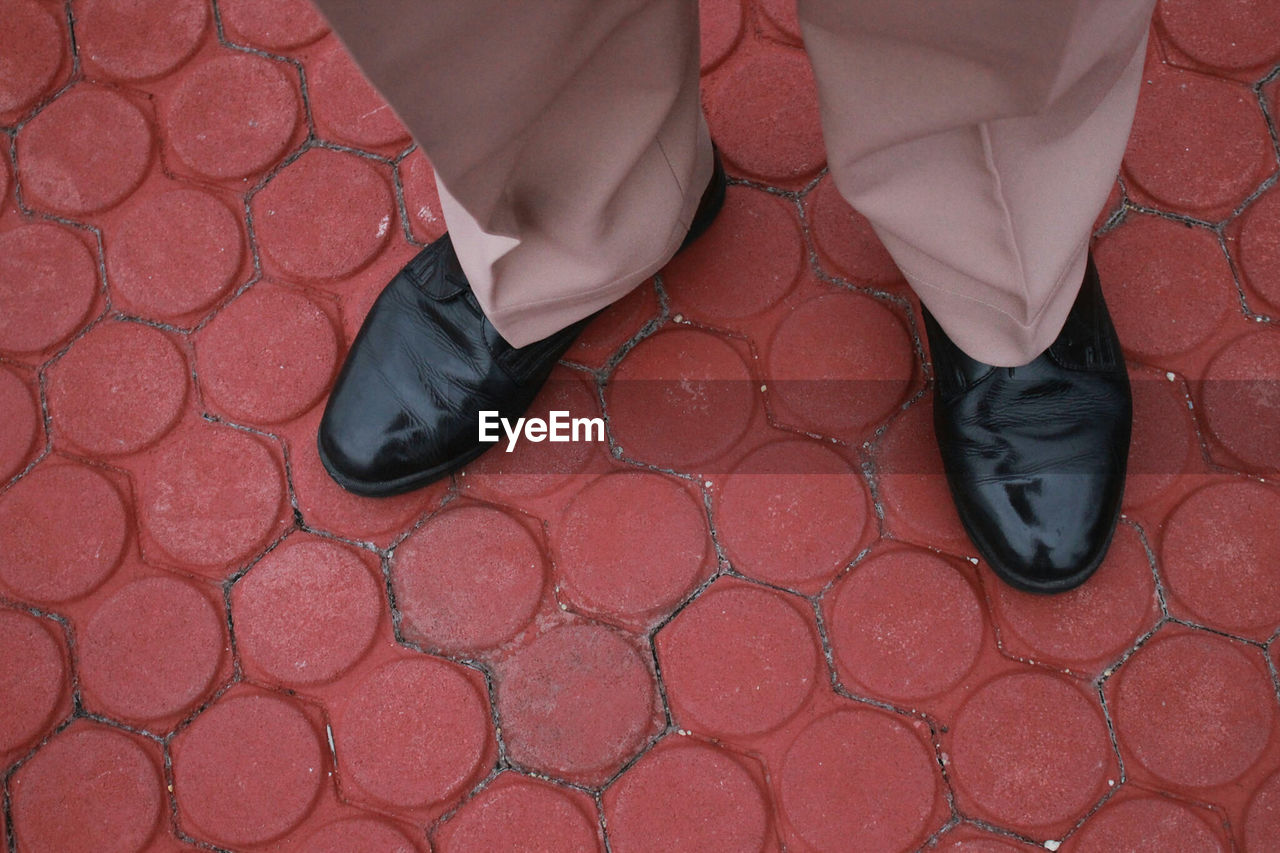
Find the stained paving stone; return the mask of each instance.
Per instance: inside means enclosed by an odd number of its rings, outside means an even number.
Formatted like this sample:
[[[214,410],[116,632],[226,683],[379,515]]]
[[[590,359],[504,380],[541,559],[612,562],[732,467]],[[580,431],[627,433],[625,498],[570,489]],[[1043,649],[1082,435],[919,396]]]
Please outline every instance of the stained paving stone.
[[[783,586],[814,592],[852,561],[864,539],[869,516],[866,489],[854,466],[829,446],[806,440],[785,440],[766,445],[746,456],[720,484],[712,510],[726,553],[736,570],[748,576]]]
[[[317,537],[295,534],[259,561],[232,589],[231,604],[240,654],[247,674],[266,683],[301,689],[335,679],[357,662],[370,646],[382,621],[383,597],[380,576],[359,553],[346,546]]]
[[[315,405],[326,392],[338,369],[340,356],[338,334],[333,320],[322,303],[299,291],[264,282],[250,289],[217,313],[193,339],[201,390],[211,407],[226,414],[232,421],[255,424],[272,424],[294,419]]]
[[[826,162],[818,113],[817,93],[810,65],[801,51],[779,46],[762,45],[720,68],[719,78],[704,96],[710,130],[729,166],[748,177],[791,187],[801,186],[815,176]],[[770,133],[761,133],[760,128],[767,125]]]
[[[656,683],[649,665],[634,645],[609,628],[594,624],[570,623],[547,630],[501,665],[496,675],[498,712],[503,724],[509,757],[528,768],[584,784],[600,784],[634,756],[659,726]]]
[[[510,639],[528,623],[540,603],[548,569],[541,545],[528,528],[510,514],[483,505],[448,509],[431,518],[397,547],[392,564],[392,580],[405,637],[429,649],[457,653],[474,652],[495,647]]]
[[[237,211],[218,197],[201,189],[176,185],[171,190],[132,201],[117,220],[104,226],[104,252],[110,290],[120,310],[163,321],[184,321],[191,313],[208,308],[242,276],[247,278],[245,240]]]
[[[700,494],[681,481],[651,472],[620,472],[599,477],[574,496],[550,534],[557,581],[557,595],[577,610],[604,619],[621,619],[623,624],[641,628],[669,611],[714,569],[715,555]],[[616,520],[606,528],[599,524],[600,517]],[[655,534],[660,537],[661,549],[653,549]]]
[[[232,41],[268,50],[286,50],[302,46],[318,39],[328,31],[326,23],[314,5],[306,0],[227,0],[218,4],[224,25]]]
[[[194,53],[208,29],[211,17],[208,6],[198,0],[143,0],[87,0],[76,9],[76,35],[82,60],[91,73],[128,81],[148,80],[171,73]]]
[[[19,769],[10,783],[14,839],[24,850],[87,853],[108,850],[143,850],[159,829],[165,807],[158,747],[119,730],[81,720],[58,734],[32,759]]]
[[[1050,674],[1028,671],[1001,675],[985,684],[966,701],[943,748],[949,753],[951,776],[962,811],[1037,837],[1052,837],[1063,832],[1085,814],[1120,777],[1100,705],[1083,688]],[[1017,768],[1018,785],[1008,784],[1008,768]]]
[[[813,620],[786,596],[733,580],[719,580],[658,633],[656,647],[673,714],[682,727],[731,740],[736,735],[754,735],[776,728],[796,713],[815,688],[819,676],[820,652]]]
[[[0,235],[0,349],[18,353],[37,353],[65,340],[84,323],[94,303],[98,284],[97,263],[87,245],[69,229],[48,222],[21,225]]]
[[[82,83],[60,97],[23,127],[17,136],[19,176],[28,203],[54,213],[77,215],[89,214],[117,204],[140,184],[153,158],[152,128],[146,115],[132,100],[114,89]]]
[[[15,0],[6,8],[6,25],[0,33],[0,61],[7,71],[0,83],[0,115],[17,113],[30,107],[44,94],[50,90],[66,61],[63,30],[54,11],[49,5],[31,0]]]
[[[77,630],[77,650],[81,690],[87,707],[106,716],[155,729],[160,721],[174,722],[207,699],[230,651],[220,593],[177,577],[153,576],[136,579],[106,598]]]
[[[777,838],[760,768],[751,761],[714,746],[682,738],[668,739],[644,756],[607,790],[603,798],[605,819],[609,827],[612,848],[620,853],[658,849],[671,851],[736,850],[777,850]]]
[[[442,824],[434,834],[435,848],[443,853],[472,853],[508,849],[535,849],[552,853],[582,853],[601,849],[594,803],[582,793],[551,785],[545,782],[508,772],[502,774]]]
[[[1169,591],[1171,611],[1180,616],[1230,633],[1266,640],[1280,624],[1280,581],[1273,569],[1280,550],[1280,492],[1268,485],[1250,480],[1234,480],[1207,485],[1190,495],[1169,515],[1161,539],[1160,566]]]
[[[493,751],[488,703],[480,687],[457,666],[435,658],[418,656],[399,658],[376,669],[352,688],[332,722],[335,753],[345,782],[355,789],[349,794],[364,795],[383,807],[413,810],[434,806],[458,794],[482,775],[484,759]],[[433,696],[430,703],[420,702],[422,696]]]
[[[393,224],[393,200],[388,176],[363,158],[325,149],[311,149],[280,172],[254,198],[251,206],[256,233],[266,254],[288,275],[306,280],[345,277],[369,263],[384,244]]]
[[[1265,474],[1273,474],[1280,470],[1280,397],[1280,336],[1270,329],[1251,333],[1227,343],[1215,355],[1205,370],[1203,382],[1199,383],[1201,411],[1211,437],[1225,453],[1227,466]],[[1240,461],[1233,466],[1231,456]]]
[[[224,695],[172,740],[173,782],[180,826],[193,837],[224,846],[258,845],[276,839],[300,823],[313,806],[328,775],[328,763],[314,722],[291,700],[265,692],[243,689]]]
[[[1230,849],[1224,837],[1221,821],[1215,823],[1213,814],[1185,803],[1165,797],[1148,795],[1113,800],[1101,808],[1061,849],[1070,852],[1152,849],[1179,850],[1222,851]]]
[[[850,839],[857,839],[869,849],[900,850],[915,848],[929,832],[941,781],[931,749],[904,721],[873,708],[836,711],[809,724],[789,747],[775,783],[788,822],[798,836],[813,849],[827,851],[846,849]]]
[[[1196,789],[1223,785],[1235,781],[1258,762],[1275,733],[1275,695],[1260,652],[1216,635],[1201,633],[1172,633],[1158,636],[1129,660],[1108,688],[1114,702],[1114,721],[1123,753],[1131,754],[1138,765],[1162,783]]]
[[[155,442],[176,424],[188,398],[189,368],[176,342],[164,332],[143,324],[108,322],[98,326],[78,341],[47,373],[48,408],[55,424],[55,443],[68,442],[76,451],[107,457],[136,452]]]
[[[0,538],[6,558],[0,562],[0,581],[10,594],[28,602],[45,603],[65,601],[81,597],[99,586],[121,561],[129,533],[129,510],[117,485],[97,469],[52,458],[39,465],[0,497]]]
[[[445,226],[431,164],[367,86],[307,0],[221,0],[209,3],[88,0],[8,0],[0,41],[0,273],[0,645],[1,768],[8,782],[0,845],[20,850],[457,850],[534,846],[550,849],[856,849],[1113,850],[1148,840],[1171,849],[1268,849],[1280,811],[1274,592],[1261,568],[1274,561],[1275,385],[1277,296],[1275,150],[1259,101],[1280,115],[1274,12],[1242,1],[1159,3],[1135,134],[1121,175],[1098,219],[1097,258],[1133,374],[1136,419],[1123,521],[1100,573],[1079,591],[1049,599],[1014,593],[978,564],[953,510],[934,443],[913,298],[869,224],[844,202],[824,165],[817,106],[792,3],[702,0],[704,105],[733,182],[724,212],[700,242],[591,323],[532,410],[609,417],[609,442],[522,446],[492,453],[425,491],[379,501],[343,493],[321,468],[314,437],[335,368],[384,283]],[[169,739],[174,792],[166,792],[162,744],[130,727]]]
[[[309,103],[321,137],[345,144],[375,149],[398,145],[402,148],[410,142],[409,133],[389,106],[374,89],[336,38],[330,38],[316,47],[307,62]]]
[[[8,764],[46,734],[70,709],[69,664],[65,642],[54,624],[22,611],[4,608],[0,612],[0,640],[7,652],[0,664],[0,683],[6,684],[6,693],[10,698],[0,708],[0,757]]]
[[[42,430],[42,419],[37,397],[28,381],[16,370],[0,367],[0,480],[6,480],[20,472],[29,462]]]
[[[873,555],[840,580],[824,602],[830,640],[838,667],[847,687],[858,693],[909,701],[935,695],[956,685],[975,664],[987,630],[979,594],[950,561],[924,551],[896,550]]]
[[[300,98],[290,77],[291,67],[248,53],[226,52],[184,70],[177,87],[166,97],[161,113],[169,147],[181,165],[208,179],[242,179],[268,168],[280,160],[296,137],[301,125]]]

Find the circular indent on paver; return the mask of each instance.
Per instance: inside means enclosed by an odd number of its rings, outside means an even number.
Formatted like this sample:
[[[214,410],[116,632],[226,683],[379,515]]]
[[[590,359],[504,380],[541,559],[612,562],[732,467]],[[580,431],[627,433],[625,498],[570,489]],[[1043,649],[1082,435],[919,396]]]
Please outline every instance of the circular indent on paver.
[[[756,450],[739,463],[724,484],[714,513],[721,539],[737,571],[781,586],[830,578],[853,558],[867,521],[867,495],[859,475],[836,452],[816,442],[797,440],[773,443]]]
[[[738,760],[712,746],[688,744],[658,749],[647,754],[606,791],[603,803],[613,849],[619,852],[657,850],[712,850],[757,851],[765,849],[770,829],[769,807],[758,783]]]
[[[850,439],[856,437],[883,420],[904,400],[916,367],[912,342],[901,319],[876,299],[859,294],[834,293],[811,299],[796,308],[778,325],[767,355],[767,379],[772,410],[781,421],[834,437]]]
[[[228,53],[187,71],[177,89],[171,95],[164,116],[170,146],[183,163],[200,174],[217,179],[242,178],[265,169],[285,154],[300,119],[300,107],[297,94],[285,71],[290,67],[252,54]]]
[[[1077,817],[1102,795],[1113,756],[1101,709],[1072,684],[1051,675],[1027,672],[1004,675],[989,682],[967,700],[955,722],[950,753],[952,775],[968,809],[976,809],[1015,829],[1032,830]],[[1017,784],[1010,784],[1010,768],[1017,768]]]
[[[1168,35],[1179,49],[1195,59],[1220,69],[1243,69],[1266,63],[1280,55],[1280,51],[1273,34],[1280,30],[1280,6],[1250,2],[1222,2],[1206,4],[1193,0],[1164,0],[1160,5],[1159,17]]]
[[[97,587],[114,569],[121,558],[128,535],[126,510],[119,493],[109,480],[92,469],[75,465],[43,465],[31,471],[0,499],[0,551],[6,555],[0,562],[0,578],[17,596],[34,601],[65,601],[85,594]]]
[[[209,689],[217,672],[226,640],[222,627],[225,614],[189,583],[175,578],[157,577],[140,579],[119,590],[98,608],[78,638],[81,682],[94,699],[88,703],[109,715],[132,719],[150,720],[187,709]]]
[[[220,311],[196,337],[196,357],[201,387],[210,401],[236,419],[262,423],[276,423],[292,419],[314,406],[329,387],[337,367],[339,343],[334,325],[320,306],[299,292],[268,284],[257,285]]]
[[[925,552],[899,551],[874,557],[862,564],[838,584],[830,612],[830,639],[840,668],[875,693],[897,699],[916,699],[940,693],[956,684],[970,670],[982,646],[985,622],[977,595],[962,575],[943,558]]]
[[[163,802],[160,771],[153,757],[129,735],[94,724],[77,724],[55,737],[18,771],[12,782],[12,811],[14,832],[19,849],[76,853],[122,853],[143,849],[161,821]]]
[[[1257,789],[1247,810],[1244,829],[1246,850],[1264,850],[1266,845],[1280,836],[1280,773],[1275,773]]]
[[[680,724],[715,734],[751,735],[773,729],[794,715],[813,691],[818,677],[819,654],[811,622],[782,594],[756,587],[715,585],[659,632],[657,648],[670,699]]]
[[[1200,445],[1182,383],[1168,381],[1168,377],[1135,372],[1131,377],[1133,404],[1133,426],[1124,496],[1126,506],[1142,505],[1161,495],[1177,481],[1180,474],[1201,460]]]
[[[320,47],[320,52],[308,65],[308,90],[313,113],[317,123],[331,132],[337,140],[358,146],[380,146],[409,142],[409,134],[392,109],[373,88],[338,39],[332,39]]]
[[[143,527],[169,556],[196,567],[220,567],[244,557],[262,544],[278,518],[284,495],[283,473],[277,460],[259,439],[236,429],[201,426],[174,436],[155,449],[148,474],[141,478],[139,509]]]
[[[1147,356],[1163,356],[1188,350],[1206,340],[1229,313],[1238,312],[1238,300],[1231,270],[1213,232],[1152,216],[1130,216],[1122,226],[1108,233],[1095,250],[1095,257],[1119,337],[1126,349]]]
[[[385,243],[392,223],[392,197],[386,178],[364,158],[325,149],[311,149],[279,173],[252,201],[255,228],[265,251],[289,273],[307,279],[332,278],[346,276],[369,262]]]
[[[510,756],[518,762],[553,775],[568,775],[600,781],[641,747],[654,725],[655,686],[653,676],[638,651],[609,629],[597,625],[570,624],[547,631],[506,663],[498,681],[498,705]]]
[[[57,98],[18,133],[20,177],[27,200],[35,206],[72,214],[90,213],[116,204],[135,188],[145,175],[151,158],[152,139],[148,120],[137,106],[115,91],[83,84]]]
[[[98,285],[97,264],[87,247],[69,231],[55,225],[39,223],[20,226],[0,235],[0,349],[22,352],[34,352],[50,347],[67,337],[81,325],[94,301]]]
[[[295,48],[314,41],[327,32],[326,24],[317,8],[307,0],[225,0],[219,4],[219,10],[225,24],[256,46],[271,50]]]
[[[92,454],[111,455],[135,452],[149,445],[173,426],[183,409],[189,384],[186,362],[176,345],[164,332],[138,323],[108,323],[98,326],[74,344],[67,354],[48,371],[48,403],[56,434]]]
[[[143,80],[163,76],[188,59],[202,40],[208,18],[208,6],[200,0],[87,0],[76,9],[76,39],[80,56],[112,76],[128,80]]]
[[[288,684],[313,684],[331,681],[354,664],[365,652],[375,635],[384,605],[380,587],[360,558],[339,544],[323,540],[293,537],[264,557],[233,589],[232,604],[238,647],[247,663]]]
[[[809,724],[788,748],[777,781],[783,811],[798,834],[818,851],[848,850],[851,839],[857,839],[860,849],[891,850],[909,849],[919,842],[935,806],[939,782],[933,757],[922,741],[904,724],[882,712],[869,710],[839,710]]]
[[[1000,602],[999,622],[1041,654],[1072,662],[1082,662],[1117,655],[1131,644],[1141,631],[1155,620],[1154,584],[1146,552],[1133,528],[1121,525],[1117,531],[1103,564],[1088,583],[1072,591],[1049,596],[1020,592],[1005,584],[997,584],[995,593]]]
[[[0,754],[19,748],[36,738],[52,723],[65,689],[66,671],[63,654],[58,644],[43,623],[30,615],[6,609],[0,611],[0,647],[6,650],[0,658],[0,683],[5,685],[6,701],[0,704]]]
[[[348,778],[367,793],[393,807],[411,808],[437,803],[459,792],[475,775],[489,742],[489,708],[478,689],[453,665],[431,657],[423,656],[389,663],[374,672],[357,687],[335,730],[337,757]]]
[[[593,820],[563,792],[548,784],[508,774],[472,799],[444,824],[436,838],[438,849],[445,853],[486,853],[499,850],[537,850],[549,853],[596,850],[599,846],[597,830]]]
[[[1086,821],[1078,836],[1074,848],[1082,853],[1127,850],[1174,850],[1219,851],[1225,850],[1219,838],[1205,821],[1190,807],[1169,799],[1151,796],[1107,805]]]
[[[602,476],[580,491],[570,503],[561,522],[553,530],[553,544],[563,597],[592,611],[642,618],[672,608],[696,583],[708,559],[711,546],[703,507],[686,489],[670,478],[645,471]]]
[[[4,67],[4,74],[0,76],[0,113],[27,108],[52,84],[63,60],[63,50],[61,29],[56,17],[34,0],[11,0],[6,6],[4,27],[0,29],[0,67]]]
[[[670,262],[663,272],[664,282],[680,307],[714,318],[736,319],[756,314],[775,304],[795,285],[803,266],[803,242],[793,206],[781,198],[747,187],[733,186],[727,190],[726,204],[704,236]]]
[[[1207,368],[1202,387],[1202,396],[1206,418],[1211,431],[1228,449],[1247,464],[1271,471],[1280,470],[1280,387],[1280,336],[1270,329],[1251,333],[1230,343],[1217,353]]]
[[[1121,670],[1114,714],[1120,745],[1127,746],[1147,769],[1171,783],[1190,786],[1209,786],[1227,783],[1240,776],[1257,761],[1272,734],[1274,695],[1269,681],[1240,648],[1225,639],[1204,633],[1160,639],[1141,649]]]
[[[472,506],[442,513],[426,523],[397,548],[392,568],[393,582],[406,636],[428,647],[454,652],[472,651],[496,646],[511,638],[531,619],[540,600],[545,576],[545,560],[537,542],[523,525],[506,513],[492,508]]]
[[[28,461],[38,435],[41,418],[34,395],[31,390],[16,373],[0,366],[0,481],[4,481],[18,472]]]
[[[233,284],[244,255],[244,240],[237,216],[217,198],[198,189],[182,188],[141,200],[124,214],[117,229],[108,229],[105,240],[106,263],[112,292],[143,313],[163,318],[208,307]]]
[[[709,96],[708,121],[712,135],[724,156],[731,164],[756,177],[767,180],[795,181],[811,177],[824,165],[825,155],[819,120],[817,93],[808,59],[802,51],[776,48],[761,51],[729,72]],[[770,132],[762,133],[761,127],[768,127]]]
[[[855,211],[841,195],[830,176],[820,182],[809,198],[808,207],[812,233],[818,249],[829,258],[835,267],[834,272],[848,277],[858,284],[884,285],[902,279],[902,274],[865,217]]]
[[[701,0],[699,7],[700,52],[701,68],[704,72],[717,65],[729,55],[740,39],[743,28],[743,6],[741,0]]]
[[[433,241],[445,233],[446,228],[433,169],[420,147],[400,161],[399,168],[406,211],[411,231],[416,239],[425,243]]]
[[[756,387],[742,358],[727,341],[708,332],[678,329],[652,336],[635,347],[618,366],[605,391],[614,437],[627,456],[648,462],[680,468],[707,462],[731,449],[746,430],[754,408]]]
[[[1186,498],[1168,518],[1161,548],[1161,563],[1167,583],[1183,607],[1208,624],[1229,630],[1272,629],[1280,620],[1280,580],[1274,568],[1280,556],[1280,492],[1257,482],[1240,480],[1206,486]]]
[[[1267,128],[1252,92],[1246,85],[1156,65],[1147,72],[1125,159],[1126,169],[1140,188],[1166,204],[1183,211],[1217,213],[1241,201],[1274,167]]]
[[[311,809],[326,777],[326,763],[316,731],[303,713],[287,700],[273,696],[249,694],[221,700],[204,711],[175,741],[173,762],[174,786],[181,826],[190,834],[228,847],[268,842],[297,826]]]
[[[1274,240],[1274,235],[1280,232],[1280,190],[1272,190],[1262,195],[1243,215],[1239,239],[1238,257],[1245,281],[1275,308],[1280,309],[1280,241]]]
[[[371,817],[357,817],[335,821],[320,828],[307,837],[304,848],[309,853],[417,853],[419,847],[401,830],[389,822]]]

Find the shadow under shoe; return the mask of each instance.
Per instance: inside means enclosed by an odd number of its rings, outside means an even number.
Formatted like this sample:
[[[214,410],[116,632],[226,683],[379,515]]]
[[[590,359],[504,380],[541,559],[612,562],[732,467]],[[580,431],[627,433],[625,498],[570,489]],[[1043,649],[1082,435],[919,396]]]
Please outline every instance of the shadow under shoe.
[[[1097,570],[1109,546],[1120,512],[1132,423],[1131,389],[1119,343],[1090,257],[1081,289],[1059,336],[1048,349],[1026,366],[1011,368],[989,366],[965,355],[945,334],[927,310],[923,315],[935,374],[934,427],[950,490],[962,524],[981,556],[1002,579],[1018,589],[1042,594],[1064,591],[1080,585]]]
[[[459,262],[448,233],[425,248],[397,273],[375,301],[349,352],[329,398],[317,435],[318,454],[327,472],[344,489],[363,496],[391,496],[423,487],[466,465],[494,445],[478,441],[479,412],[491,410],[512,421],[526,412],[557,363],[592,317],[587,317],[530,346],[514,347],[507,343],[484,315]],[[726,177],[717,154],[713,173],[681,249],[706,231],[725,199]]]

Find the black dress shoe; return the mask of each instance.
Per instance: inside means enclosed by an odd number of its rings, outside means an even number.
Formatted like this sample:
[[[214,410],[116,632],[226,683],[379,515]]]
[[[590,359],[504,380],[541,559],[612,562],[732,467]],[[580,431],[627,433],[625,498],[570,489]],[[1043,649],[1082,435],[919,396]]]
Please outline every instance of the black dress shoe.
[[[1120,511],[1132,422],[1131,392],[1122,352],[1090,257],[1082,287],[1059,336],[1047,350],[1025,367],[997,368],[971,359],[949,340],[927,310],[923,315],[935,373],[934,426],[950,490],[963,525],[981,555],[1001,579],[1020,589],[1041,594],[1063,591],[1082,584],[1099,566],[1111,541]]]
[[[457,470],[494,445],[478,441],[479,411],[491,410],[512,421],[526,412],[556,364],[591,318],[585,318],[544,339],[520,348],[507,343],[482,313],[447,234],[424,249],[397,274],[378,297],[360,329],[332,390],[317,435],[319,457],[331,477],[346,490],[365,496],[390,496],[422,487]],[[724,202],[726,178],[717,153],[712,176],[681,249],[706,231]]]

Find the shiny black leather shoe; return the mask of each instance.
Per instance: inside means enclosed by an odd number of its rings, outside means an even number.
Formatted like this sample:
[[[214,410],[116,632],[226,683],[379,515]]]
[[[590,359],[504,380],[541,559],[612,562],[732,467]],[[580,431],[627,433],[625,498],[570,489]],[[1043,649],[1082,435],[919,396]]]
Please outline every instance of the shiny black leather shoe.
[[[346,490],[365,496],[390,496],[420,488],[457,470],[494,445],[478,441],[478,412],[492,409],[511,421],[525,413],[557,362],[592,318],[585,318],[540,341],[518,348],[507,343],[482,313],[447,234],[421,251],[393,278],[374,303],[349,352],[329,398],[317,435],[318,454],[329,475]],[[724,203],[727,179],[717,154],[714,171],[681,249],[705,232]]]
[[[924,319],[935,374],[934,427],[952,497],[966,531],[982,557],[1002,579],[1017,588],[1034,593],[1055,593],[1081,585],[1098,568],[1109,546],[1119,515],[1128,455],[1132,417],[1131,392],[1122,352],[1090,257],[1082,287],[1059,336],[1049,348],[1025,367],[997,368],[971,359],[949,340],[927,310]]]

